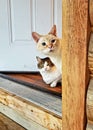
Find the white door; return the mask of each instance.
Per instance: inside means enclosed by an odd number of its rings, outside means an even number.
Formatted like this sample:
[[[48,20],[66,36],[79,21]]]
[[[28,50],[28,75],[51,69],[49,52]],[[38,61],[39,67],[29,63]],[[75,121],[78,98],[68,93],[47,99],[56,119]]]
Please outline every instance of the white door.
[[[61,12],[62,12],[61,9],[62,8],[61,1],[63,0],[0,0],[0,71],[37,71],[36,62],[36,55],[38,55],[36,48],[36,45],[33,40],[31,35],[32,31],[36,31],[39,33],[44,34],[48,33],[48,32],[53,25],[54,24],[56,24],[57,25],[58,33],[59,38],[61,35],[61,26],[62,22],[61,17],[62,19]]]

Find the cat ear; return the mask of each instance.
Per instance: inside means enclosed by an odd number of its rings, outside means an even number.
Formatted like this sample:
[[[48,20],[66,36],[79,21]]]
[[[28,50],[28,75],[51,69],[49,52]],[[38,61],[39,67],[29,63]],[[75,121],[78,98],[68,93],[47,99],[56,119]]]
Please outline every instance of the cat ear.
[[[53,25],[53,26],[48,34],[52,34],[52,35],[56,36],[56,25]]]
[[[35,32],[32,32],[32,36],[35,41],[38,42],[41,36],[41,35]]]
[[[37,61],[40,63],[41,62],[41,58],[38,56],[36,56]]]

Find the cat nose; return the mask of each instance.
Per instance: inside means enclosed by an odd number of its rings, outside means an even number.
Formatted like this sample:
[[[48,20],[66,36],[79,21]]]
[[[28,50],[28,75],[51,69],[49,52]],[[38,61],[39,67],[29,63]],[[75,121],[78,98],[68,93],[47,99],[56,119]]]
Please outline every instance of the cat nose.
[[[53,46],[53,44],[51,44],[47,47],[50,48],[54,47]]]

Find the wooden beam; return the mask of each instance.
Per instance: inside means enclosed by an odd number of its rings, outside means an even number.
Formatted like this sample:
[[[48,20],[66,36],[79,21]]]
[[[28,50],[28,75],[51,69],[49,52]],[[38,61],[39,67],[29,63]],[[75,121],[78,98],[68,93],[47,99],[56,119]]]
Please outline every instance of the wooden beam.
[[[87,109],[87,118],[90,123],[91,121],[92,126],[93,124],[93,79],[91,79],[89,85],[87,95],[87,99],[86,103]]]
[[[26,129],[16,123],[4,115],[0,113],[0,130],[26,130]]]
[[[90,77],[93,78],[93,56],[89,56],[88,59],[88,64],[90,73]],[[93,55],[93,53],[89,53],[92,55]]]
[[[88,25],[88,0],[63,0],[62,7],[62,15],[63,21],[62,25],[63,29],[62,42],[63,47],[62,54],[62,63],[63,67],[62,72],[62,87],[63,85],[62,92],[62,130],[86,130],[84,129],[85,125],[85,106],[86,86],[86,80],[87,74],[86,76],[87,70],[87,49],[88,35],[87,31]]]
[[[87,130],[93,130],[93,124],[89,123],[88,122],[86,129]]]
[[[90,73],[90,75],[93,79],[93,33],[91,33],[90,38],[88,52],[88,65]]]
[[[93,27],[92,25],[91,30],[93,33]]]
[[[47,129],[35,122],[31,120],[26,118],[21,112],[15,110],[10,107],[8,107],[8,106],[1,103],[0,104],[0,112],[7,116],[8,117],[22,126],[27,130],[49,130]],[[14,129],[17,130],[21,130],[19,129]],[[0,130],[2,130],[1,128]],[[11,130],[10,128],[9,130]]]
[[[89,12],[91,25],[93,26],[93,0],[89,0]]]
[[[93,58],[93,33],[91,33],[91,35],[90,35],[89,48],[88,48],[88,54],[90,56],[91,59]],[[89,60],[90,61],[90,59]],[[93,60],[92,61],[93,61]]]
[[[21,116],[25,117],[29,122],[32,121],[33,121],[38,124],[46,128],[46,129],[53,130],[62,130],[62,119],[47,112],[48,111],[43,109],[37,105],[35,105],[35,104],[20,97],[16,96],[16,95],[6,91],[0,88],[0,103],[1,103],[6,106],[21,114]],[[13,85],[12,87],[14,87]]]

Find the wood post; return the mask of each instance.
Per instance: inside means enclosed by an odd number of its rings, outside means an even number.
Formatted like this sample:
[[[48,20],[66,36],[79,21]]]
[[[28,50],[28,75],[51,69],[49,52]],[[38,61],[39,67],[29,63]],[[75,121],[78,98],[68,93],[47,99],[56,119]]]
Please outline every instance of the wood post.
[[[88,51],[89,59],[88,57],[89,63],[90,71],[92,66],[93,66],[93,32],[91,32],[90,37],[89,46]]]
[[[88,87],[87,96],[86,107],[87,105],[87,119],[89,123],[90,121],[93,126],[93,79],[91,79]]]
[[[91,30],[93,33],[93,27],[92,25]]]
[[[91,77],[88,87],[87,95],[86,104],[87,118],[87,125],[86,130],[93,130],[93,80]],[[92,63],[91,65],[93,65]]]
[[[91,25],[92,27],[93,25],[93,0],[89,0],[89,14]]]
[[[85,106],[86,86],[86,80],[87,74],[86,76],[87,70],[87,49],[88,33],[88,29],[87,31],[88,25],[88,0],[63,0],[62,7],[62,17],[63,20],[62,25],[63,30],[62,37],[62,43],[63,47],[62,52],[62,68],[63,66],[62,73],[62,87],[63,85],[62,92],[62,130],[86,130],[84,129],[85,125],[85,118],[86,120],[85,111]]]

